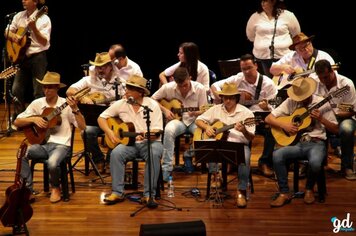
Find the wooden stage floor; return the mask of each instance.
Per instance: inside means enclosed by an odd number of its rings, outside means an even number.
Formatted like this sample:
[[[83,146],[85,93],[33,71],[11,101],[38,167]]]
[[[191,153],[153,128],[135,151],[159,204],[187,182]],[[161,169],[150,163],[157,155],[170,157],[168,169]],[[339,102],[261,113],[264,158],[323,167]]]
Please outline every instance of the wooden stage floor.
[[[32,206],[34,213],[31,219],[27,223],[30,235],[139,235],[141,224],[158,224],[162,227],[171,222],[180,223],[190,221],[202,220],[205,224],[207,235],[299,235],[334,235],[333,231],[334,227],[331,220],[334,216],[341,221],[345,219],[349,213],[349,223],[353,222],[352,226],[355,230],[356,218],[356,181],[348,181],[335,172],[340,168],[340,159],[336,158],[330,150],[330,157],[328,161],[326,202],[309,205],[305,205],[302,199],[295,199],[289,204],[281,208],[270,208],[271,197],[277,192],[276,181],[262,176],[257,172],[257,162],[263,146],[263,140],[260,136],[256,136],[252,149],[252,161],[253,181],[255,193],[251,194],[246,209],[235,208],[234,201],[237,181],[234,174],[229,175],[228,191],[221,196],[227,196],[221,206],[214,206],[214,201],[205,201],[206,181],[207,174],[203,174],[199,171],[189,174],[178,172],[173,173],[176,190],[174,198],[166,198],[166,189],[162,194],[162,199],[157,202],[161,204],[175,206],[182,210],[173,210],[161,205],[156,209],[145,208],[133,217],[129,215],[142,206],[136,202],[128,200],[112,206],[103,205],[100,201],[102,194],[110,192],[111,177],[105,178],[105,185],[99,180],[92,182],[91,180],[97,177],[92,171],[88,177],[77,171],[74,171],[76,193],[71,193],[69,202],[50,203],[48,194],[43,192],[42,174],[41,165],[36,165],[36,170],[34,176],[35,188],[39,193],[36,197],[36,201]],[[24,137],[21,132],[13,132],[8,136],[3,136],[0,140],[0,204],[5,204],[5,190],[13,184],[16,165],[16,154],[19,146]],[[76,132],[74,151],[79,152],[83,147],[79,132]],[[4,105],[0,103],[0,118],[2,122],[2,129],[6,130],[6,116],[4,112]],[[8,235],[12,233],[12,228],[0,226],[0,235]],[[191,188],[198,188],[202,196],[197,198],[190,194]],[[143,183],[143,166],[140,165],[139,181]],[[305,181],[303,178],[300,182],[300,190],[304,190]],[[83,159],[78,165],[78,169],[84,169]],[[356,231],[349,233],[340,232],[343,235],[355,235]],[[292,187],[292,172],[289,177],[290,187]],[[128,189],[127,193],[133,191]]]

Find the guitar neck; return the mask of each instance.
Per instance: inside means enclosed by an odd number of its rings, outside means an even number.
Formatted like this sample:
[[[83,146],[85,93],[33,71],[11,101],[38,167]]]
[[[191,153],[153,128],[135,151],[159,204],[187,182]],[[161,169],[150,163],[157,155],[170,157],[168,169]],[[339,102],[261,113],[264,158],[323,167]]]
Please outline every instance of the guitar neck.
[[[56,108],[49,114],[44,118],[48,121],[49,121],[53,119],[55,117],[61,113],[61,111],[65,109],[68,105],[68,103],[66,102],[64,103],[60,106]]]
[[[225,132],[231,129],[235,126],[236,123],[232,123],[234,124],[227,125],[222,127],[218,129],[216,129],[215,134],[217,134]]]
[[[178,113],[179,115],[179,113],[190,112],[194,111],[198,111],[201,109],[198,107],[185,107],[181,108],[172,108],[172,112],[174,113]]]

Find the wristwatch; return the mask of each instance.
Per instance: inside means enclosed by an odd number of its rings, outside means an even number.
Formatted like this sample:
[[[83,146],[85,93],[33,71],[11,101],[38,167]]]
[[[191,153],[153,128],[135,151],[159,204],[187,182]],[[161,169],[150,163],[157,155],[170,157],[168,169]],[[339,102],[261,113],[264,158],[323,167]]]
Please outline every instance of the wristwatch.
[[[81,114],[80,113],[79,107],[78,109],[74,111],[73,109],[72,113],[76,115],[77,115]]]

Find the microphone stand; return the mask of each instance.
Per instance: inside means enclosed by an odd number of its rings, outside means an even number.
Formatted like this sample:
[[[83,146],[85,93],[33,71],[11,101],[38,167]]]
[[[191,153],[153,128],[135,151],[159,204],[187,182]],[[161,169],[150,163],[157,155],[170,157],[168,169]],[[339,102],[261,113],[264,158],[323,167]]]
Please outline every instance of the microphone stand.
[[[151,124],[150,117],[150,112],[153,112],[149,107],[136,102],[135,103],[144,108],[144,118],[146,119],[147,131],[147,135],[146,133],[147,139],[147,143],[148,149],[147,147],[148,152],[148,156],[146,161],[148,165],[148,169],[149,171],[148,175],[149,179],[149,198],[147,204],[138,209],[134,212],[129,215],[132,217],[136,215],[136,214],[145,208],[153,209],[157,208],[159,204],[153,200],[152,193],[152,176],[151,169],[152,165],[151,154],[151,143],[150,136],[151,138],[150,129],[150,122]],[[176,209],[180,211],[182,210],[181,208],[177,208],[172,206],[163,205],[163,206],[173,208],[171,209]]]
[[[6,137],[10,136],[10,134],[14,131],[11,126],[11,99],[14,99],[14,96],[12,95],[11,88],[11,82],[7,80],[10,80],[5,78],[4,83],[4,90],[3,97],[5,102],[5,106],[7,109],[7,130],[5,131],[1,131],[1,133],[4,133]],[[2,56],[3,57],[4,69],[8,68],[8,63],[6,47],[6,43],[9,35],[11,22],[12,22],[13,16],[9,16],[11,17],[5,17],[6,20],[8,18],[7,30],[6,31],[6,38],[7,40],[4,41],[4,46]]]
[[[115,78],[115,80],[113,84],[113,87],[112,87],[115,91],[115,99],[116,101],[120,99],[121,99],[121,97],[118,92],[118,87],[121,83],[122,82],[118,81],[118,78]]]

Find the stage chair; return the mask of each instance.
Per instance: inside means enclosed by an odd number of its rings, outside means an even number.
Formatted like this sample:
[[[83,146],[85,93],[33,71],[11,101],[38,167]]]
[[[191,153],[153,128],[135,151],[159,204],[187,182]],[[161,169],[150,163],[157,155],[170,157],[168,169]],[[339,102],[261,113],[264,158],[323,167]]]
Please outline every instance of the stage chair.
[[[240,72],[241,72],[240,65],[240,58],[235,58],[237,59],[222,60],[218,60],[219,69],[220,69],[221,78],[223,78],[224,79],[233,75],[235,75]]]
[[[64,160],[60,163],[61,175],[60,179],[61,183],[61,188],[63,196],[63,201],[69,201],[69,189],[68,172],[70,176],[70,177],[72,192],[73,193],[75,193],[75,187],[73,171],[71,160],[73,153],[73,148],[75,132],[75,128],[72,124],[72,126],[71,146],[70,151]],[[47,159],[38,159],[34,160],[31,160],[31,164],[30,166],[33,177],[35,165],[38,163],[42,163],[43,165],[43,176],[44,192],[49,192],[49,173],[47,165]]]

